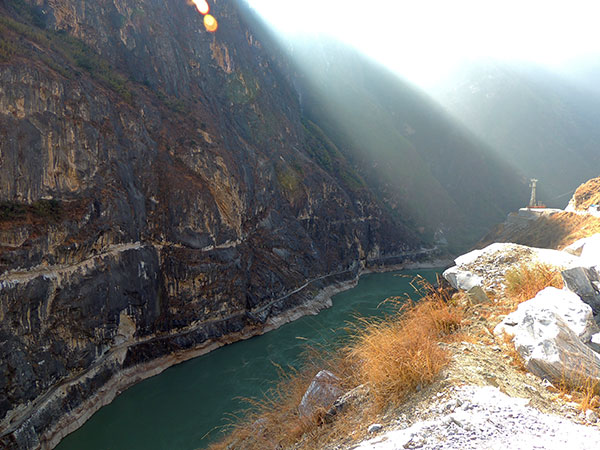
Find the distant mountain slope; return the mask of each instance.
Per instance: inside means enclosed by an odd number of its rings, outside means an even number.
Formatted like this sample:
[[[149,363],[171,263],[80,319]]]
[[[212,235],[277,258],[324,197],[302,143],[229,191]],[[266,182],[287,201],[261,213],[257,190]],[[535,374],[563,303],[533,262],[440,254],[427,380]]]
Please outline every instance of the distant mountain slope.
[[[508,242],[535,247],[562,249],[580,239],[600,232],[600,217],[593,212],[584,214],[592,204],[600,204],[600,178],[594,178],[579,186],[570,201],[567,211],[554,210],[543,212],[521,211],[510,214],[505,222],[499,224],[493,229],[477,244],[477,248],[483,248],[494,242]]]
[[[452,113],[477,135],[504,157],[519,173],[528,178],[534,177],[540,179],[541,199],[551,206],[564,207],[573,191],[584,181],[597,175],[600,162],[600,95],[583,85],[576,85],[566,79],[539,67],[523,65],[513,65],[489,62],[468,66],[456,73],[439,91],[439,97]]]
[[[509,165],[494,156],[488,148],[447,114],[429,97],[366,57],[339,43],[307,40],[293,45],[291,52],[297,65],[297,83],[302,94],[301,101],[305,115],[320,126],[354,165],[355,170],[373,187],[392,212],[403,212],[412,222],[414,228],[424,227],[424,237],[428,237],[441,228],[454,242],[473,243],[473,238],[495,223],[502,220],[507,212],[525,204],[527,197],[524,179],[516,175]]]

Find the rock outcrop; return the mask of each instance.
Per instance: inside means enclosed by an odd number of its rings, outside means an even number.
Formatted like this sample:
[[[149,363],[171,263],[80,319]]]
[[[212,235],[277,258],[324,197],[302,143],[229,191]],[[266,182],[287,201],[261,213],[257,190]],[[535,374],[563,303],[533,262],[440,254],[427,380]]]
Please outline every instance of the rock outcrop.
[[[587,250],[585,242],[571,248],[569,252],[534,248],[513,244],[495,243],[481,250],[475,250],[455,259],[456,265],[446,270],[443,275],[455,288],[468,292],[473,289],[490,289],[503,292],[504,275],[509,270],[524,264],[545,263],[561,271],[565,286],[562,290],[551,287],[544,289],[533,298],[520,304],[516,310],[504,318],[494,331],[496,335],[508,335],[529,371],[552,382],[576,385],[587,379],[600,381],[600,355],[593,351],[598,348],[595,337],[600,330],[594,316],[596,303],[598,276],[595,267],[581,267],[589,262],[593,251]],[[593,243],[596,239],[589,239],[585,241]]]
[[[563,270],[561,274],[566,288],[578,295],[586,304],[590,305],[593,312],[597,318],[600,314],[600,277],[595,268],[579,267]]]
[[[511,397],[503,393],[497,387],[468,385],[455,389],[451,399],[434,399],[432,405],[423,413],[429,418],[384,431],[373,438],[344,448],[360,450],[385,450],[408,449],[439,450],[472,449],[490,448],[497,449],[531,449],[535,448],[552,449],[570,448],[574,446],[585,448],[597,446],[600,439],[600,432],[594,427],[577,424],[556,415],[545,414],[530,406],[528,399]],[[597,420],[593,413],[589,415],[591,423]]]
[[[575,386],[590,378],[600,380],[600,355],[591,350],[589,346],[592,336],[600,331],[593,318],[592,309],[574,293],[549,287],[539,292],[535,298],[520,304],[516,311],[510,314],[494,329],[496,335],[507,334],[511,337],[516,349],[523,359],[528,370],[533,373],[554,383],[565,383]]]
[[[218,1],[211,7],[221,26],[217,34],[205,33],[201,16],[185,1],[82,0],[30,1],[0,3],[2,44],[0,48],[0,355],[0,448],[49,448],[82,420],[133,382],[216,346],[261,333],[275,326],[272,320],[308,303],[326,286],[355,279],[363,266],[402,262],[418,256],[418,240],[401,219],[387,214],[368,187],[358,182],[350,163],[339,153],[327,170],[310,155],[327,153],[327,140],[304,126],[298,97],[284,71],[286,64],[267,52],[246,25],[247,7],[235,1]]]
[[[474,250],[458,257],[454,261],[456,265],[444,271],[443,276],[454,288],[466,291],[477,285],[486,289],[503,289],[504,276],[508,270],[515,268],[523,264],[529,264],[542,263],[565,269],[577,266],[579,262],[579,258],[571,254],[556,250],[530,247],[509,243],[495,243],[479,250]]]
[[[328,410],[334,403],[344,392],[339,385],[340,379],[332,373],[326,370],[322,370],[315,375],[311,382],[300,403],[298,410],[300,417],[307,418],[312,416],[320,410],[324,412]]]

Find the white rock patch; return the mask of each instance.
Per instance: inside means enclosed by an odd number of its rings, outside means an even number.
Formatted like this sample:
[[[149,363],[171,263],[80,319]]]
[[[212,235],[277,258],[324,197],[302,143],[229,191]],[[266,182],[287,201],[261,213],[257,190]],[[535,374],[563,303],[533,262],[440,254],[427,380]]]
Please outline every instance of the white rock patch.
[[[526,405],[527,400],[509,397],[493,387],[466,386],[456,390],[451,401],[430,407],[433,419],[416,423],[406,429],[396,429],[364,442],[353,448],[357,450],[398,450],[410,448],[429,450],[464,449],[521,450],[546,449],[550,450],[581,449],[600,449],[600,429],[575,424],[557,416],[545,414]]]
[[[552,287],[548,287],[541,291],[532,299],[524,302],[519,305],[516,311],[510,314],[493,330],[496,335],[504,333],[514,336],[518,331],[518,327],[522,324],[526,315],[536,315],[540,313],[544,310],[550,311],[561,317],[573,332],[584,342],[589,341],[592,335],[600,331],[595,323],[591,307],[585,303],[574,293],[566,290],[562,290]]]

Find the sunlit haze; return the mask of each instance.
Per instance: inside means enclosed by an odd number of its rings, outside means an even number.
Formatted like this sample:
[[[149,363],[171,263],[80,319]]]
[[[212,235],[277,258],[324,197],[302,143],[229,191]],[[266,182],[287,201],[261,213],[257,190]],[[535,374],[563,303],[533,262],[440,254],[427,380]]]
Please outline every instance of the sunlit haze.
[[[600,3],[592,1],[510,0],[497,1],[467,0],[440,1],[422,0],[408,2],[392,0],[315,0],[295,1],[273,0],[247,0],[276,30],[290,37],[299,34],[325,34],[350,44],[412,81],[423,86],[435,83],[462,61],[483,58],[495,58],[505,60],[523,60],[558,68],[572,60],[596,53],[600,47],[597,32]]]

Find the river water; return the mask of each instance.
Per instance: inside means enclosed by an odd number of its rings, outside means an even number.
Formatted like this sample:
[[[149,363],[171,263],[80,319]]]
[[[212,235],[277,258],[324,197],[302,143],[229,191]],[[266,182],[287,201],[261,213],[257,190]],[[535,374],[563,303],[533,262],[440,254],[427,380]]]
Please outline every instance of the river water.
[[[143,381],[124,392],[109,405],[100,410],[81,428],[65,438],[56,450],[190,450],[201,449],[220,437],[219,427],[230,423],[233,414],[246,406],[240,398],[259,397],[277,380],[277,367],[297,366],[307,345],[327,345],[344,338],[346,325],[357,316],[378,316],[391,312],[394,308],[390,303],[380,304],[389,296],[415,295],[410,282],[418,273],[433,282],[436,273],[433,269],[369,274],[361,277],[357,286],[333,297],[333,307],[315,316],[307,316],[263,335],[223,347],[205,355],[167,369],[161,374]]]

